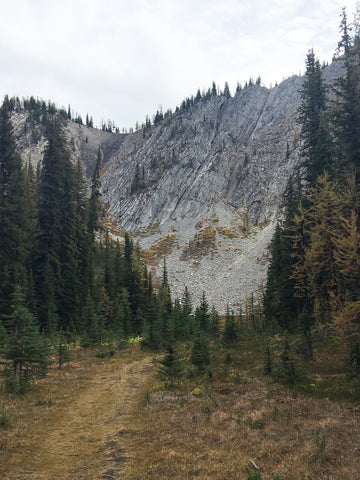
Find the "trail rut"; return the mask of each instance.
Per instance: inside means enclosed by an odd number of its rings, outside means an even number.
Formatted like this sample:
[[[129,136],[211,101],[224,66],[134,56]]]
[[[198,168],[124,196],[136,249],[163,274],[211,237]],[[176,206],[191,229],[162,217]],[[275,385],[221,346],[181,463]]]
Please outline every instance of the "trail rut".
[[[31,479],[42,480],[115,480],[123,477],[127,465],[131,460],[131,454],[126,449],[127,437],[136,435],[131,419],[132,410],[145,383],[152,369],[150,357],[118,363],[110,362],[96,368],[96,373],[85,385],[82,391],[75,395],[74,401],[54,412],[53,425],[45,427],[33,441],[37,443],[36,454],[30,464],[19,466],[16,472],[7,472],[5,480]]]

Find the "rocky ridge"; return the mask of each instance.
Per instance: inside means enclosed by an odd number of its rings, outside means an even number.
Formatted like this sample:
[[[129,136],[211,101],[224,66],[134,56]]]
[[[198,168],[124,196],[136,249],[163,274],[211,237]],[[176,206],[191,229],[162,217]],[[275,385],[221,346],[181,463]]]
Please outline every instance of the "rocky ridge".
[[[109,206],[108,214],[111,219],[120,223],[121,228],[131,233],[145,250],[145,258],[155,271],[162,269],[162,258],[166,257],[170,283],[174,294],[180,296],[186,284],[196,299],[204,290],[211,304],[215,304],[220,311],[224,311],[227,303],[234,306],[239,304],[247,294],[258,291],[265,278],[268,258],[267,247],[280,214],[282,198],[288,179],[299,162],[299,128],[296,122],[296,112],[299,105],[302,77],[294,76],[270,89],[257,85],[248,86],[229,98],[219,95],[199,101],[189,108],[176,111],[155,126],[129,134],[115,134],[67,122],[65,133],[74,161],[82,160],[87,178],[91,177],[99,145],[103,151],[102,182],[103,201]],[[24,132],[25,114],[15,114],[13,118],[20,151],[24,160],[36,163],[41,160],[46,141],[40,133],[35,143]],[[339,75],[339,65],[335,62],[324,70],[325,79],[330,84]]]

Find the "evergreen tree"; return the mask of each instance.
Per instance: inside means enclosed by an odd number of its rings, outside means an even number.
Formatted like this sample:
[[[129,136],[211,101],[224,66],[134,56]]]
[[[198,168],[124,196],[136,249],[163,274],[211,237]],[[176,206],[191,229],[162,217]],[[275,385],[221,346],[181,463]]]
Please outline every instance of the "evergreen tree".
[[[204,370],[206,366],[210,364],[210,357],[207,340],[203,333],[197,332],[194,338],[191,353],[190,360],[192,364],[196,366],[200,370]]]
[[[231,311],[229,305],[227,305],[226,311],[224,328],[222,337],[225,344],[231,344],[236,342],[237,340],[237,331],[234,313],[235,312]]]
[[[213,80],[211,91],[211,96],[216,97],[217,95],[217,88],[215,83]]]
[[[21,393],[27,390],[30,380],[35,376],[40,376],[46,373],[48,365],[48,357],[50,352],[48,342],[40,333],[35,318],[27,308],[23,292],[21,288],[17,286],[13,298],[12,311],[10,316],[8,329],[9,333],[9,339],[7,347],[5,347],[4,358],[12,363],[5,371],[6,383],[9,390]]]
[[[48,128],[48,145],[45,151],[38,190],[39,231],[37,241],[34,265],[36,276],[36,284],[39,306],[39,316],[41,323],[41,327],[48,330],[49,326],[49,315],[55,316],[64,330],[74,325],[79,312],[80,296],[81,289],[79,271],[79,261],[80,255],[77,234],[80,220],[78,215],[76,201],[77,196],[75,174],[65,142],[59,124],[55,123]]]
[[[341,56],[338,60],[343,62],[345,67],[345,74],[338,79],[335,85],[335,91],[336,97],[333,110],[334,134],[336,142],[338,162],[342,171],[346,173],[351,169],[355,171],[356,175],[356,183],[360,184],[360,79],[360,53],[359,44],[356,40],[357,37],[351,38],[347,20],[346,8],[344,8],[342,14],[342,20],[340,26],[342,37],[338,45],[338,51]],[[355,33],[358,28],[355,24]]]
[[[15,149],[15,141],[7,103],[6,100],[0,109],[0,315],[9,315],[11,310],[11,300],[16,283],[26,286],[27,277],[26,264],[30,249],[29,226],[29,214],[27,206],[27,196],[25,180],[20,158]]]
[[[210,329],[210,320],[209,305],[205,295],[205,292],[203,292],[200,303],[196,308],[195,313],[195,328],[200,331],[204,333],[209,333]]]
[[[96,232],[99,228],[99,220],[101,216],[101,195],[100,188],[101,190],[100,171],[102,159],[102,155],[100,147],[99,147],[95,166],[92,177],[91,190],[91,195],[89,201],[89,211],[88,230],[91,237],[91,242],[94,242]]]
[[[185,337],[192,334],[193,330],[192,308],[193,310],[191,294],[188,289],[186,285],[181,299],[182,313],[183,320],[184,324],[184,333]]]
[[[306,71],[303,84],[301,90],[301,103],[298,112],[298,119],[301,124],[301,134],[302,146],[301,150],[304,161],[306,180],[310,186],[314,186],[317,178],[325,170],[332,173],[331,141],[326,122],[326,92],[324,83],[322,77],[322,69],[319,62],[316,58],[313,50],[310,50],[307,55],[306,64]]]
[[[270,266],[269,264],[264,300],[264,307],[266,320],[269,327],[274,327],[274,322],[283,328],[287,329],[292,327],[294,315],[294,294],[293,281],[291,278],[291,267],[293,262],[289,248],[290,244],[289,239],[282,229],[279,223],[276,227],[269,249],[271,254]]]
[[[231,96],[231,95],[229,87],[228,82],[225,82],[224,90],[223,94],[226,98],[230,98]]]
[[[220,329],[220,318],[219,314],[216,309],[213,305],[210,314],[210,333],[213,340],[215,341],[216,345],[220,344],[219,343]]]
[[[165,354],[159,361],[159,366],[157,371],[161,379],[163,380],[172,387],[174,386],[174,382],[179,374],[179,363],[176,357],[176,352],[170,343],[165,349]]]

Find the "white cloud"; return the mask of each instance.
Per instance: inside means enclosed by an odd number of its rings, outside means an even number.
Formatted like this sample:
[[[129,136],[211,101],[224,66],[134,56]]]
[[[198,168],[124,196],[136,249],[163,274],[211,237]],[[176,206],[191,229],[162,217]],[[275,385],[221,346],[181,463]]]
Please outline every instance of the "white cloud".
[[[0,94],[33,95],[53,100],[60,105],[70,104],[84,116],[89,111],[98,123],[111,117],[120,127],[134,125],[136,120],[143,121],[147,113],[152,115],[161,104],[166,108],[175,106],[185,97],[196,93],[197,88],[208,88],[214,80],[222,87],[227,80],[233,89],[237,81],[244,81],[259,74],[267,84],[303,70],[307,51],[313,47],[321,60],[330,60],[337,44],[341,7],[345,3],[351,16],[355,9],[356,0],[315,0],[311,2],[303,0],[174,0],[108,0],[101,2],[89,0],[13,0],[3,4],[0,20],[0,59],[3,67],[0,79]]]

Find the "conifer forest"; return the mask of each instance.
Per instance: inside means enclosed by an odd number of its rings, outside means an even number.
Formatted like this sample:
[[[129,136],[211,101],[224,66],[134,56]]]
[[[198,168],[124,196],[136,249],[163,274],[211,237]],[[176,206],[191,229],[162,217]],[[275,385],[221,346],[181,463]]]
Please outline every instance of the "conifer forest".
[[[177,478],[266,480],[325,479],[357,479],[360,475],[359,401],[360,397],[360,25],[354,22],[351,29],[345,8],[341,15],[340,38],[333,62],[340,63],[342,73],[330,87],[323,82],[323,68],[313,49],[307,52],[298,113],[300,160],[288,182],[280,215],[269,248],[267,280],[236,306],[229,304],[224,312],[218,311],[204,292],[196,305],[186,284],[182,286],[183,294],[177,299],[170,290],[166,257],[161,260],[162,275],[155,278],[138,243],[125,231],[115,240],[105,220],[107,208],[102,199],[102,149],[98,150],[90,180],[85,179],[82,162],[73,163],[62,127],[70,120],[82,125],[81,117],[73,119],[70,112],[38,100],[20,100],[6,96],[0,109],[0,477],[5,479],[146,478]],[[88,412],[81,400],[84,391],[90,392],[94,378],[101,396],[100,421],[90,420],[97,404],[94,399],[86,420],[95,424],[119,421],[115,408],[123,410],[120,433],[107,432],[86,466],[65,470],[83,454],[75,453],[55,472],[49,447],[49,465],[32,452],[30,438],[49,428],[49,445],[59,444],[58,425],[72,424],[71,409]],[[32,122],[39,122],[47,140],[41,166],[23,162],[18,151],[12,120],[15,111],[28,111]],[[141,192],[143,174],[138,165],[130,194]],[[157,123],[171,120],[158,112],[152,124],[148,117],[144,129],[156,128]],[[92,463],[104,457],[108,466]],[[92,118],[87,116],[86,127],[93,128]],[[193,102],[206,101],[199,92]],[[231,96],[228,83],[222,95]],[[181,108],[191,110],[192,106],[184,101]],[[26,457],[20,470],[19,454]],[[116,395],[122,399],[121,408],[115,402]],[[101,417],[109,410],[112,420]]]

